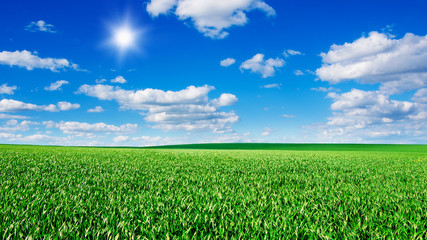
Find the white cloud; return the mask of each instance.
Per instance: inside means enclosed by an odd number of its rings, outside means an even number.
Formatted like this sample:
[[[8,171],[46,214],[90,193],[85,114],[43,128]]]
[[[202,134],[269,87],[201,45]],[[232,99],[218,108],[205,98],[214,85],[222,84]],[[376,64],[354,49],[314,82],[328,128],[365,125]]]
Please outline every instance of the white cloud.
[[[26,103],[19,101],[11,99],[2,99],[0,102],[0,112],[14,112],[32,110],[41,111],[43,110],[47,111],[51,110],[51,106],[50,105],[46,106],[39,106],[34,104],[28,103]]]
[[[317,88],[311,88],[312,91],[323,92],[329,92],[334,91],[336,92],[341,90],[331,87],[326,88],[324,87],[319,87]]]
[[[2,99],[0,102],[0,112],[11,112],[28,111],[32,110],[33,111],[46,111],[55,112],[60,111],[58,110],[65,111],[75,109],[80,107],[80,105],[78,104],[72,104],[68,102],[60,102],[59,101],[57,105],[52,104],[46,105],[39,105],[28,103],[26,103],[19,101],[11,99]]]
[[[128,136],[120,135],[115,137],[114,136],[113,141],[116,143],[125,142],[129,140],[129,137]]]
[[[346,116],[369,116],[386,121],[393,120],[397,120],[407,116],[415,111],[414,103],[406,101],[401,101],[391,100],[388,96],[376,91],[364,91],[356,89],[353,89],[349,92],[339,94],[332,92],[328,93],[328,97],[333,99],[333,103],[330,108],[335,111],[342,111],[346,113]]]
[[[267,127],[266,127],[262,133],[260,134],[263,136],[270,136],[273,130]]]
[[[12,95],[14,94],[14,90],[18,89],[17,88],[17,86],[7,86],[7,83],[3,83],[5,84],[0,85],[0,94],[5,94]]]
[[[412,99],[414,102],[427,104],[427,88],[422,88],[424,89],[419,89],[414,95]]]
[[[266,89],[271,88],[275,88],[280,89],[280,86],[283,84],[279,83],[275,83],[271,84],[268,84],[263,86],[263,88],[268,88]]]
[[[184,21],[189,20],[194,24],[198,31],[208,37],[221,39],[228,35],[227,29],[233,26],[244,26],[248,21],[246,14],[248,12],[257,9],[265,13],[267,16],[272,17],[276,15],[274,9],[262,0],[151,0],[147,5],[146,9],[152,17],[156,17],[162,14],[174,13],[179,19]]]
[[[235,59],[231,58],[227,58],[221,61],[220,62],[220,66],[227,67],[228,67],[235,63],[236,61]]]
[[[113,83],[125,83],[127,82],[126,79],[122,76],[118,76],[110,81]]]
[[[83,122],[67,121],[68,122],[63,121],[56,123],[52,121],[46,121],[42,123],[48,128],[56,128],[60,129],[63,133],[68,134],[74,134],[82,136],[86,134],[101,133],[115,133],[119,134],[124,133],[129,133],[134,132],[138,128],[138,124],[125,124],[118,126],[114,125],[110,125],[102,122],[92,124]]]
[[[293,50],[291,49],[287,49],[289,50],[285,50],[283,53],[284,56],[286,57],[298,55],[305,55],[299,51]]]
[[[30,117],[19,115],[6,114],[0,113],[0,119],[27,119]]]
[[[69,84],[69,82],[65,80],[58,80],[58,81],[51,83],[48,87],[47,85],[44,89],[47,91],[52,91],[61,90],[61,86],[67,84]]]
[[[304,72],[300,70],[295,70],[294,73],[294,75],[299,76],[305,75],[304,74]]]
[[[231,94],[223,94],[217,99],[209,101],[208,93],[215,88],[207,85],[200,87],[189,86],[185,89],[178,91],[166,91],[155,89],[147,89],[134,91],[132,90],[126,90],[108,85],[82,85],[77,92],[89,96],[95,97],[101,100],[114,100],[118,102],[122,109],[126,109],[146,111],[144,114],[146,121],[154,124],[151,128],[161,129],[166,131],[173,130],[198,131],[208,131],[218,132],[231,131],[230,124],[238,121],[238,116],[232,112],[228,113],[219,111],[220,107],[233,104],[237,101],[237,97]]]
[[[353,79],[355,79],[363,83],[382,83],[380,90],[385,94],[395,94],[427,86],[427,36],[419,36],[409,33],[400,39],[393,39],[388,35],[376,32],[372,32],[366,37],[364,36],[351,43],[346,43],[342,45],[332,45],[328,53],[321,53],[323,63],[322,67],[316,70],[316,73],[322,81],[327,81],[331,83],[337,83]]]
[[[28,70],[32,70],[36,68],[43,69],[48,69],[54,72],[65,69],[70,68],[70,69],[79,70],[78,64],[74,64],[63,58],[62,59],[52,58],[41,58],[35,54],[32,53],[26,50],[18,51],[13,52],[5,51],[0,52],[0,64],[4,65],[24,67]]]
[[[42,20],[40,20],[36,22],[31,22],[30,24],[26,26],[25,30],[32,32],[40,31],[43,32],[55,33],[54,26],[51,24],[49,24]]]
[[[365,91],[357,89],[353,89],[349,92],[338,94],[331,88],[316,88],[311,90],[329,91],[327,96],[333,100],[331,105],[332,115],[326,124],[320,124],[318,128],[321,132],[318,138],[326,141],[367,142],[378,141],[396,143],[418,143],[427,141],[427,104],[424,97],[426,92],[427,80],[427,36],[419,36],[409,33],[399,39],[395,39],[390,35],[371,31],[368,36],[364,36],[352,42],[341,45],[334,44],[327,53],[321,53],[323,64],[316,72],[320,79],[332,83],[338,83],[350,80],[355,80],[363,84],[380,83],[379,90],[375,91]],[[391,96],[418,89],[418,90],[409,101],[395,100]]]
[[[295,118],[295,115],[285,114],[280,115],[285,118]]]
[[[32,143],[37,142],[35,143],[51,141],[58,142],[62,142],[66,141],[66,138],[51,136],[43,134],[36,134],[25,136],[21,134],[1,133],[0,134],[0,139],[6,139],[9,141],[17,141],[23,143]]]
[[[96,106],[95,108],[91,109],[90,109],[86,112],[96,113],[100,112],[104,112],[104,109],[100,106]]]
[[[34,125],[38,125],[41,123],[25,120],[20,122],[14,119],[10,119],[12,120],[7,121],[5,125],[1,126],[0,127],[0,131],[5,132],[28,131],[30,128],[30,126]]]
[[[221,94],[221,95],[218,99],[214,99],[211,101],[212,105],[217,106],[215,107],[229,106],[234,105],[238,100],[236,96],[232,94],[224,93],[225,94]]]
[[[62,101],[57,103],[58,108],[62,111],[67,111],[76,109],[80,108],[80,104],[73,104],[69,102]]]
[[[101,79],[97,79],[94,81],[98,84],[104,83],[107,82],[107,79],[103,78]]]
[[[271,77],[274,76],[275,72],[276,69],[284,66],[285,62],[283,59],[278,58],[274,59],[270,58],[266,60],[264,60],[264,54],[259,53],[255,55],[252,58],[247,60],[240,65],[240,69],[251,70],[252,72],[261,74],[263,78]]]
[[[328,93],[328,97],[332,99],[331,109],[334,111],[332,116],[328,118],[327,124],[319,126],[322,131],[321,137],[325,139],[341,139],[349,141],[365,141],[368,139],[380,139],[386,137],[397,136],[402,139],[420,136],[425,136],[427,127],[427,107],[423,104],[422,100],[423,91],[418,91],[412,99],[415,102],[392,100],[389,95],[385,94],[380,91],[366,91],[353,89],[349,92],[339,94],[332,92]]]
[[[190,141],[187,136],[183,137],[169,137],[151,136],[139,136],[141,137],[136,137],[132,138],[132,141],[138,142],[142,142],[142,146],[150,146],[167,145],[171,145],[189,143],[194,143],[194,140]]]

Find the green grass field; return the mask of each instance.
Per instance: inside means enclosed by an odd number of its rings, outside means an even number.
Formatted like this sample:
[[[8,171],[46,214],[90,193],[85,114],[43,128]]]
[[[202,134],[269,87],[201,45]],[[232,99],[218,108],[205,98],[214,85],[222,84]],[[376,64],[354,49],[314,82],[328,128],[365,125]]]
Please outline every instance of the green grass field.
[[[152,148],[97,148],[24,146],[0,145],[0,239],[55,238],[88,239],[94,238],[111,239],[275,239],[427,239],[427,145],[273,145],[220,145],[170,146],[166,149]],[[259,150],[229,150],[233,149],[263,149]]]

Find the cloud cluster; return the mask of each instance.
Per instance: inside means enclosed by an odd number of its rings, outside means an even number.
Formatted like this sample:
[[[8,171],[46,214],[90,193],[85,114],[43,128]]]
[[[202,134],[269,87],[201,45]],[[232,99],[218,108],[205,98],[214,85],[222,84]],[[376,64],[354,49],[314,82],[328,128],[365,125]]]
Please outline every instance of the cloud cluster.
[[[85,85],[80,87],[77,93],[95,97],[101,100],[113,100],[117,102],[122,109],[139,110],[144,111],[142,114],[147,122],[154,124],[151,128],[161,129],[165,131],[174,130],[197,131],[207,131],[220,132],[231,131],[231,124],[237,122],[239,118],[234,112],[221,112],[218,108],[231,105],[237,102],[237,97],[231,94],[222,94],[219,98],[209,101],[208,93],[215,88],[207,85],[199,87],[191,86],[179,91],[165,91],[157,89],[131,90],[125,90],[118,87],[107,85]]]
[[[328,122],[323,128],[323,135],[332,138],[338,136],[353,137],[357,137],[362,140],[369,138],[386,137],[391,135],[408,136],[425,135],[425,130],[427,126],[427,105],[424,101],[427,96],[426,92],[423,88],[417,92],[412,99],[414,101],[404,101],[392,100],[389,95],[384,94],[380,91],[365,91],[353,89],[349,92],[339,94],[332,92],[328,93],[327,97],[332,99],[331,109],[334,111],[333,116],[328,118]]]
[[[15,90],[17,89],[17,86],[6,86],[9,84],[5,83],[1,85],[0,86],[0,94],[4,94],[13,95]]]
[[[28,70],[32,70],[36,68],[43,69],[48,69],[54,72],[58,72],[60,70],[68,69],[79,70],[78,65],[72,63],[66,59],[62,58],[63,59],[51,58],[42,58],[26,50],[16,51],[15,52],[5,51],[0,52],[0,64],[5,65],[23,67]]]
[[[64,144],[67,140],[67,139],[63,137],[59,137],[51,136],[44,134],[36,134],[25,136],[21,134],[4,133],[0,133],[0,139],[6,139],[9,141],[16,141],[26,143],[36,143],[52,141],[48,144],[60,143]]]
[[[427,91],[424,90],[427,85],[427,36],[419,36],[409,33],[397,40],[392,36],[382,33],[370,32],[368,36],[364,36],[352,42],[341,45],[332,45],[327,53],[321,53],[323,64],[321,68],[317,69],[316,73],[320,79],[334,84],[350,80],[355,80],[360,83],[365,84],[380,83],[380,88],[375,91],[366,91],[355,89],[338,95],[333,88],[313,88],[312,90],[329,92],[327,97],[332,99],[331,109],[334,113],[328,120],[327,124],[318,126],[322,131],[321,138],[331,141],[341,140],[346,141],[364,142],[377,139],[396,139],[392,142],[425,142],[427,123],[427,104],[423,101]],[[393,100],[393,95],[419,89],[409,101]]]
[[[0,131],[5,132],[27,131],[30,129],[30,126],[35,125],[39,125],[39,123],[26,120],[20,122],[15,119],[11,119],[4,124],[6,125],[0,126]]]
[[[106,134],[115,133],[117,134],[130,133],[134,132],[138,127],[138,124],[125,124],[118,126],[114,125],[110,125],[102,122],[90,124],[85,122],[65,121],[58,122],[48,121],[44,121],[43,124],[46,128],[57,128],[66,134],[75,134],[79,136],[89,136],[95,133],[108,133]]]
[[[247,13],[253,10],[259,10],[265,13],[268,17],[272,17],[276,15],[275,10],[262,0],[150,0],[146,8],[149,14],[153,17],[157,17],[162,14],[174,13],[179,19],[185,21],[190,20],[196,28],[199,31],[208,37],[221,39],[226,37],[229,33],[225,30],[233,26],[243,26],[248,22]]]
[[[64,85],[69,84],[69,82],[65,80],[58,80],[58,81],[51,83],[48,87],[47,85],[44,89],[47,91],[52,91],[61,90],[61,87]]]
[[[51,24],[49,24],[42,20],[40,20],[36,22],[31,22],[30,24],[25,27],[25,31],[26,30],[30,32],[34,32],[39,31],[44,32],[55,33],[54,26]]]
[[[415,89],[427,86],[427,36],[419,36],[409,33],[400,39],[393,39],[388,35],[376,32],[370,32],[369,36],[360,38],[350,43],[346,43],[342,45],[332,45],[329,51],[321,54],[323,66],[315,71],[320,79],[334,84],[353,79],[355,79],[362,83],[381,83],[381,91],[386,94],[396,94]]]
[[[278,58],[275,59],[271,58],[264,60],[264,54],[259,53],[255,55],[252,58],[245,61],[240,65],[240,69],[243,70],[249,70],[252,72],[256,73],[261,74],[263,78],[271,77],[274,76],[276,69],[284,66],[286,62],[282,59]]]
[[[80,108],[80,104],[73,104],[68,102],[62,101],[63,102],[58,102],[57,105],[52,104],[46,105],[39,105],[28,103],[24,103],[24,102],[11,99],[2,99],[0,102],[0,112],[10,112],[31,111],[47,111],[51,112],[66,111]]]

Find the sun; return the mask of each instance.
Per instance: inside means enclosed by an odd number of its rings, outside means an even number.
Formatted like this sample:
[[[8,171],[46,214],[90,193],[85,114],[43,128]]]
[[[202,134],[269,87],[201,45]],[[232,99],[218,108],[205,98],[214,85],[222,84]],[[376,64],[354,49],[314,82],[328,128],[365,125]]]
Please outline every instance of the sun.
[[[132,19],[128,16],[120,21],[113,23],[107,23],[108,33],[109,35],[103,43],[104,47],[116,51],[119,61],[122,61],[128,55],[136,55],[141,53],[143,49],[142,46],[146,39],[146,28],[142,26],[138,25],[136,21],[132,21]]]
[[[136,31],[132,29],[128,26],[122,26],[114,30],[113,41],[116,46],[122,50],[127,49],[133,46],[134,46],[136,39]]]

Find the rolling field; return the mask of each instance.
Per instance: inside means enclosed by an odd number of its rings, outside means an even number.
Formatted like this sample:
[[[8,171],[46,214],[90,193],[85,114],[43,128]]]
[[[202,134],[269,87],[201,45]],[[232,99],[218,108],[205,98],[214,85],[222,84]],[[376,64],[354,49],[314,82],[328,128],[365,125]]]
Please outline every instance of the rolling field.
[[[218,145],[199,146],[188,149],[134,148],[97,148],[24,146],[0,145],[0,239],[40,238],[165,239],[279,239],[385,239],[427,239],[427,146],[372,145],[356,146],[351,145],[305,146],[289,145],[286,152],[284,145],[254,150],[231,150],[231,145],[224,145],[226,150],[218,150]],[[256,149],[255,145],[239,145],[236,149]]]

